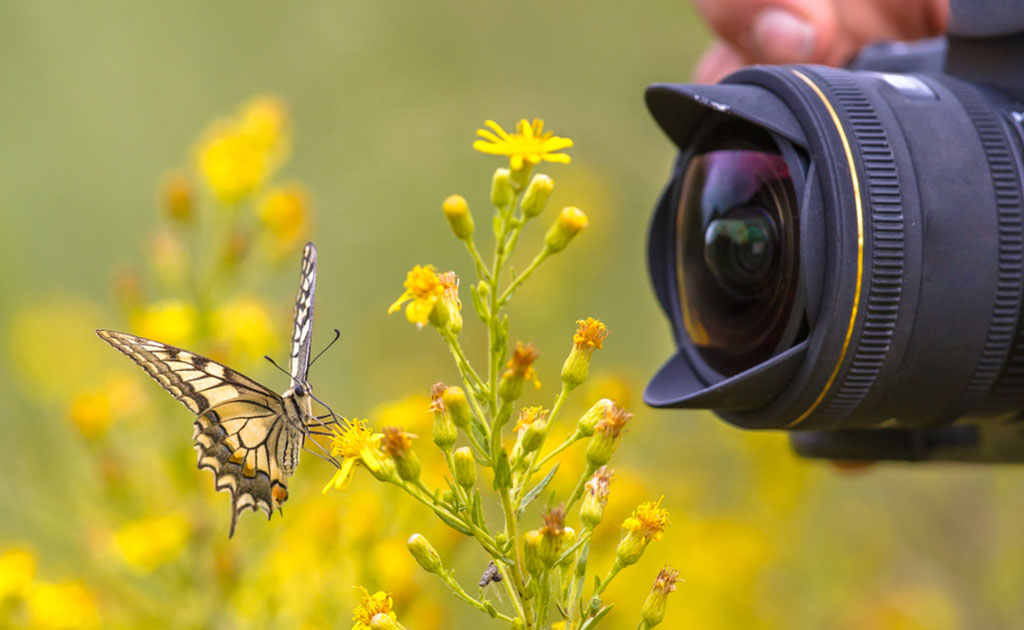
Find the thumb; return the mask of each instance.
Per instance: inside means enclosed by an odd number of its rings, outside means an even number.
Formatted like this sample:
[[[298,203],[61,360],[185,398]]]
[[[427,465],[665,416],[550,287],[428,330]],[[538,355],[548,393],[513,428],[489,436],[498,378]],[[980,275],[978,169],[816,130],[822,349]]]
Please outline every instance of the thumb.
[[[836,38],[837,22],[833,3],[819,0],[697,0],[696,4],[716,32],[751,63],[808,63],[825,61],[830,43]]]

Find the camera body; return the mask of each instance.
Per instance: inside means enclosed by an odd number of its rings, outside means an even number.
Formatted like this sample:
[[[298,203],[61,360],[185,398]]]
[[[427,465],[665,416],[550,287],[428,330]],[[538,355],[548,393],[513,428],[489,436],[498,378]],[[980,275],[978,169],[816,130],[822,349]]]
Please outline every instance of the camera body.
[[[1014,34],[984,37],[953,36],[911,44],[888,44],[867,48],[846,70],[808,65],[748,67],[713,85],[654,85],[647,90],[650,113],[681,152],[652,220],[647,257],[655,292],[672,325],[678,351],[650,381],[644,399],[654,407],[709,408],[728,422],[745,428],[790,430],[796,451],[804,456],[860,460],[1024,461],[1024,323],[1024,74],[1013,65],[1024,51],[1024,35]]]

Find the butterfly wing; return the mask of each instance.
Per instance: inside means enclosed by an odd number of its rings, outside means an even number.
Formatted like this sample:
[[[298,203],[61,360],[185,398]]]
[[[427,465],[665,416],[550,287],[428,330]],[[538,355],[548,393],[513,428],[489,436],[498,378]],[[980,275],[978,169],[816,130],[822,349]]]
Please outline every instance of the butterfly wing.
[[[300,286],[295,302],[293,328],[291,343],[290,362],[291,388],[300,385],[306,386],[312,338],[312,324],[316,275],[317,251],[313,243],[309,242],[305,246],[301,265]]]
[[[167,391],[196,415],[194,438],[198,455],[198,467],[213,470],[216,490],[229,490],[232,495],[231,536],[234,531],[239,513],[245,509],[264,509],[269,515],[287,499],[287,475],[281,470],[280,453],[289,450],[294,431],[288,428],[288,409],[280,396],[249,378],[211,359],[159,342],[116,331],[98,330],[98,336],[138,364]]]

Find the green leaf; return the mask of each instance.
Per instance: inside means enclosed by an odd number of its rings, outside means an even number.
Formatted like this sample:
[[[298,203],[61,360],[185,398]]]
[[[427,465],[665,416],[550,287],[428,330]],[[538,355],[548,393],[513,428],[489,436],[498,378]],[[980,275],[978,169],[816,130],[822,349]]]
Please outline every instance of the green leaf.
[[[481,321],[485,324],[488,320],[487,309],[476,285],[470,285],[470,290],[473,304],[476,312]]]
[[[442,512],[437,511],[435,512],[442,521],[450,527],[463,534],[468,536],[472,536],[472,531],[467,528],[459,522],[452,519]]]
[[[484,520],[482,512],[482,504],[481,495],[479,489],[474,489],[474,494],[472,500],[471,513],[473,522],[482,528],[484,525]]]
[[[592,630],[613,607],[615,604],[610,604],[603,607],[593,616],[589,618],[581,625],[580,630]]]
[[[543,492],[552,479],[559,467],[560,463],[556,463],[542,480],[524,496],[517,510],[516,514],[517,518],[522,516],[527,506]]]

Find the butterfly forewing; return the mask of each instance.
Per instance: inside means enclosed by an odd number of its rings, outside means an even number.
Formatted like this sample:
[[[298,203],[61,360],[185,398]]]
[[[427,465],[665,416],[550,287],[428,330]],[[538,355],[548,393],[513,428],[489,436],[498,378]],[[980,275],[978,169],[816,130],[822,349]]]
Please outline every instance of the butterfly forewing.
[[[280,441],[294,438],[294,429],[288,428],[303,423],[294,404],[287,404],[282,397],[249,378],[211,359],[159,342],[120,332],[98,330],[98,335],[138,364],[165,389],[196,415],[194,437],[199,467],[214,471],[216,489],[229,490],[232,495],[232,535],[240,512],[245,509],[262,509],[269,514],[287,500],[287,478],[295,469],[283,471],[278,458]]]
[[[312,323],[316,275],[317,253],[315,245],[311,242],[306,244],[301,265],[300,280],[300,286],[296,299],[294,310],[293,328],[290,352],[290,362],[291,388],[299,385],[306,386],[312,338]]]

